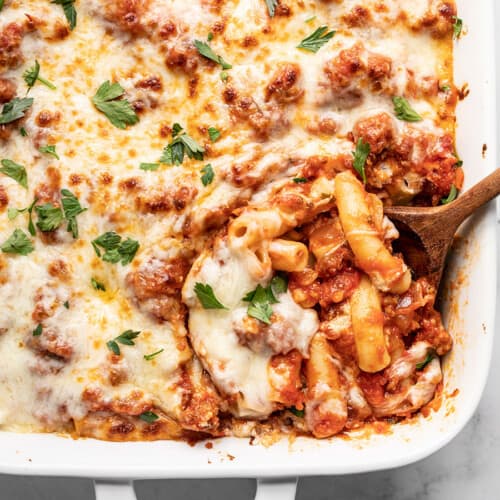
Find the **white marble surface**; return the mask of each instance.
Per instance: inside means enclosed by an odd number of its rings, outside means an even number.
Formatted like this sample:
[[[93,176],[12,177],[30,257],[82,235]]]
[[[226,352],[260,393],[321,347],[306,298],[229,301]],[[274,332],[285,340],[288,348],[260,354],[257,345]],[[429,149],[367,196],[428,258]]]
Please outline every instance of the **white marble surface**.
[[[500,499],[500,395],[497,384],[500,379],[500,365],[494,361],[500,360],[500,339],[497,338],[494,349],[493,360],[488,383],[477,412],[463,431],[447,446],[432,456],[415,464],[394,470],[340,477],[310,478],[302,479],[299,483],[297,500],[325,500],[334,498],[338,500],[466,500],[477,498],[484,500]],[[224,499],[247,500],[253,499],[255,492],[255,482],[251,480],[228,480],[177,480],[136,482],[136,490],[139,500],[220,500]],[[89,480],[74,479],[15,477],[0,475],[0,500],[94,500],[92,485]],[[497,80],[500,85],[500,45],[497,41]],[[497,293],[496,311],[500,313],[500,286]],[[500,17],[497,11],[497,39],[500,40]],[[500,332],[500,318],[497,318],[496,332]],[[497,228],[497,238],[500,243],[500,224]],[[500,252],[496,259],[500,270]]]

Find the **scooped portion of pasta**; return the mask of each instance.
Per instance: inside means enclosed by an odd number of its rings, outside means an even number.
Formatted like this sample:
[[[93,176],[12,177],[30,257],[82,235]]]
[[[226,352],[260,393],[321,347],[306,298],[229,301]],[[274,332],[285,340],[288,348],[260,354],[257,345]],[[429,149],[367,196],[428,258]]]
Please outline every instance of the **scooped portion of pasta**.
[[[386,205],[436,205],[450,202],[462,188],[463,172],[455,147],[455,109],[459,93],[453,82],[453,46],[462,26],[453,0],[63,0],[4,0],[0,13],[0,430],[20,432],[56,432],[115,441],[169,439],[193,441],[220,436],[280,436],[285,433],[325,438],[382,419],[393,423],[412,416],[439,394],[442,377],[440,359],[453,345],[435,308],[436,290],[425,277],[417,279],[392,244],[399,234],[382,212]]]

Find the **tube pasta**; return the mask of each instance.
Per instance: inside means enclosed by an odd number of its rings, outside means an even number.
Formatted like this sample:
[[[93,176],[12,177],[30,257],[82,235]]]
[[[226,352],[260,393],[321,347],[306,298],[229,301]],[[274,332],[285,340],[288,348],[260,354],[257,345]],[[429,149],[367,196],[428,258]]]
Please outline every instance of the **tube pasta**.
[[[306,396],[305,414],[307,426],[314,436],[320,438],[328,437],[340,432],[345,425],[347,418],[347,402],[340,381],[338,369],[332,361],[330,345],[322,333],[317,333],[313,338],[310,345],[310,356],[306,366],[306,375],[308,388]]]
[[[386,347],[383,326],[384,319],[381,307],[380,298],[378,292],[367,276],[363,276],[358,286],[350,298],[352,327],[353,329],[358,360],[358,364],[361,370],[368,372],[376,372],[381,370],[390,364],[390,356]]]
[[[309,254],[307,247],[303,243],[281,239],[276,239],[271,241],[269,247],[269,255],[274,269],[288,272],[301,271],[305,268],[308,262]]]
[[[340,220],[347,240],[356,258],[358,266],[366,272],[380,290],[400,294],[405,292],[411,284],[411,275],[409,270],[402,260],[393,256],[385,246],[381,237],[376,222],[379,218],[380,207],[376,210],[370,210],[370,204],[374,203],[364,190],[361,184],[352,173],[346,171],[337,175],[335,179],[335,189]]]

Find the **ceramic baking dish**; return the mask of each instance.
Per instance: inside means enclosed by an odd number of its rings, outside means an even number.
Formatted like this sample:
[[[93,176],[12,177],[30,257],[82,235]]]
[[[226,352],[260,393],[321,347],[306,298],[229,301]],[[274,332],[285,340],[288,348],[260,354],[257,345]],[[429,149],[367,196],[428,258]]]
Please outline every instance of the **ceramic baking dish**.
[[[462,228],[462,236],[452,258],[445,288],[452,291],[446,294],[443,307],[446,322],[455,339],[454,349],[444,362],[445,385],[443,402],[439,410],[410,424],[396,425],[385,435],[353,435],[351,439],[315,440],[301,437],[292,443],[285,439],[269,448],[258,445],[251,446],[247,439],[226,438],[214,442],[210,450],[202,443],[195,446],[169,441],[134,443],[111,443],[89,439],[75,440],[55,435],[0,433],[0,473],[35,475],[77,476],[96,478],[97,500],[110,499],[130,500],[135,498],[129,480],[155,478],[238,477],[281,478],[305,475],[347,474],[401,466],[422,459],[444,446],[462,429],[477,407],[488,373],[493,341],[496,285],[495,211],[492,205],[479,213]],[[495,89],[494,72],[494,0],[458,1],[459,13],[466,27],[466,34],[457,44],[455,60],[457,87],[467,82],[471,93],[458,107],[457,147],[465,166],[467,187],[482,178],[495,167],[496,157]],[[294,481],[264,480],[259,482],[257,498],[292,499],[295,491]]]

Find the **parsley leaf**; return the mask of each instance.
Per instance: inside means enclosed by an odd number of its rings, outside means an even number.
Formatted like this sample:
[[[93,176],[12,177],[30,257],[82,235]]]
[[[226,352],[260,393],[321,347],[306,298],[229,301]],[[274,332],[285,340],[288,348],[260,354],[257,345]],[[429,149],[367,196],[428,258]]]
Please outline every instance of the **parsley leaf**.
[[[394,112],[396,116],[399,120],[410,122],[415,122],[422,121],[422,117],[414,110],[411,107],[408,102],[404,97],[394,96],[392,99],[394,106]]]
[[[291,407],[289,407],[288,410],[296,416],[300,418],[304,418],[305,414],[305,409],[299,410],[294,406]]]
[[[449,194],[446,198],[442,198],[441,200],[441,204],[445,205],[450,203],[456,199],[458,195],[458,191],[455,185],[453,184],[452,183]]]
[[[32,335],[35,336],[40,336],[42,333],[42,325],[40,324],[38,324],[36,328],[33,330]]]
[[[196,294],[204,309],[227,309],[216,297],[212,288],[210,285],[197,282],[195,285],[194,290]]]
[[[428,353],[425,359],[421,362],[416,364],[416,368],[417,370],[421,370],[431,362],[434,358],[435,357],[434,352],[429,352],[431,353]]]
[[[144,355],[144,359],[148,361],[152,360],[155,357],[164,351],[164,349],[162,348],[157,351],[147,355]]]
[[[36,59],[34,66],[26,70],[23,74],[23,78],[26,83],[28,87],[28,92],[35,84],[37,80],[49,88],[55,91],[56,86],[46,79],[40,76],[40,65]]]
[[[366,161],[370,152],[370,145],[364,142],[362,138],[359,138],[356,147],[355,151],[352,153],[354,158],[353,167],[362,179],[363,183],[367,184],[366,183],[366,176],[365,167]]]
[[[151,411],[146,411],[139,415],[139,418],[144,421],[148,423],[152,423],[159,419],[159,416],[153,412]]]
[[[119,83],[111,83],[107,81],[100,86],[92,100],[96,108],[104,114],[114,126],[121,129],[125,129],[127,125],[134,125],[140,120],[129,102],[125,99],[116,100],[123,95],[125,91]]]
[[[462,19],[457,17],[458,16],[453,16],[454,21],[453,28],[453,38],[455,39],[459,39],[461,35],[463,27],[463,21]]]
[[[202,185],[206,186],[212,183],[215,175],[211,164],[207,164],[201,169],[201,173],[203,174],[201,177]]]
[[[300,184],[303,183],[307,183],[307,178],[301,177],[297,177],[292,179],[294,183]]]
[[[29,214],[29,218],[28,229],[31,235],[34,236],[36,235],[36,231],[33,223],[32,216],[32,212],[35,205],[38,200],[36,197],[30,206],[22,209],[10,208],[8,210],[8,219],[13,220],[21,213],[27,212]]]
[[[64,219],[64,215],[62,209],[53,205],[50,203],[46,203],[42,205],[34,206],[38,216],[38,220],[36,226],[43,232],[48,232],[56,230],[60,225]]]
[[[328,31],[328,27],[325,25],[316,29],[312,34],[307,37],[303,39],[297,47],[315,53],[324,45],[335,35],[336,30]]]
[[[205,151],[203,147],[198,144],[193,138],[183,131],[182,127],[176,122],[173,127],[172,134],[173,140],[164,148],[163,153],[159,161],[171,165],[179,165],[183,163],[184,155],[187,154],[189,158],[193,158],[199,160],[203,160]]]
[[[104,284],[96,280],[95,278],[91,277],[91,284],[93,288],[97,291],[106,291],[106,288]]]
[[[14,253],[22,255],[27,255],[34,251],[34,247],[32,243],[29,239],[27,235],[20,229],[15,229],[13,233],[0,248],[5,253]]]
[[[111,340],[107,342],[107,346],[114,354],[119,355],[121,354],[120,348],[118,344],[119,343],[123,345],[134,346],[135,344],[134,339],[142,332],[138,331],[126,330],[118,336]]]
[[[228,71],[221,71],[220,74],[220,79],[224,82],[226,82],[227,81],[229,76],[227,72]]]
[[[279,302],[274,295],[271,286],[264,288],[260,285],[253,291],[248,293],[243,299],[245,301],[250,302],[247,311],[248,316],[255,318],[267,324],[271,324],[270,319],[273,313],[271,304]]]
[[[200,54],[206,58],[211,60],[221,65],[223,70],[231,69],[232,65],[228,63],[220,56],[216,55],[210,46],[206,43],[199,40],[194,40],[194,44]]]
[[[28,134],[25,128],[23,127],[21,127],[19,131],[20,131],[21,136],[26,137],[28,136]]]
[[[62,197],[61,201],[64,212],[64,216],[67,221],[67,231],[72,233],[73,238],[77,239],[79,234],[78,225],[76,217],[87,210],[87,208],[82,208],[80,203],[78,199],[72,192],[66,189],[62,189],[61,192]]]
[[[69,24],[71,31],[76,27],[77,19],[77,13],[74,4],[75,0],[51,0],[53,4],[61,5],[66,18]]]
[[[139,167],[141,170],[148,171],[154,171],[158,170],[159,166],[159,163],[140,163]]]
[[[268,11],[270,17],[274,17],[277,5],[278,5],[278,0],[265,0]]]
[[[213,127],[209,127],[208,130],[208,134],[211,141],[211,142],[215,142],[220,138],[221,134],[221,133],[217,128]]]
[[[3,105],[2,111],[0,115],[0,125],[9,123],[14,121],[23,117],[27,109],[31,107],[34,101],[34,98],[20,98],[22,99],[16,97],[10,101]]]
[[[288,286],[288,276],[284,273],[279,272],[272,278],[271,283],[272,288],[277,294],[282,293],[286,293]]]
[[[127,265],[133,260],[140,246],[138,242],[129,238],[123,241],[121,236],[114,232],[106,232],[91,242],[94,249],[98,257],[101,257],[103,261],[113,263],[121,262],[122,265]],[[103,249],[105,253],[101,253]]]
[[[4,5],[4,0],[0,0],[0,11],[3,9]]]
[[[60,158],[56,151],[56,145],[47,145],[39,148],[39,151],[43,153],[48,154],[59,160],[60,160]]]
[[[1,163],[0,172],[17,181],[20,185],[26,189],[28,189],[28,185],[27,174],[25,167],[11,160],[7,159],[2,159],[0,163]]]
[[[67,299],[63,304],[63,306],[67,309],[71,308],[70,307],[69,301]]]

